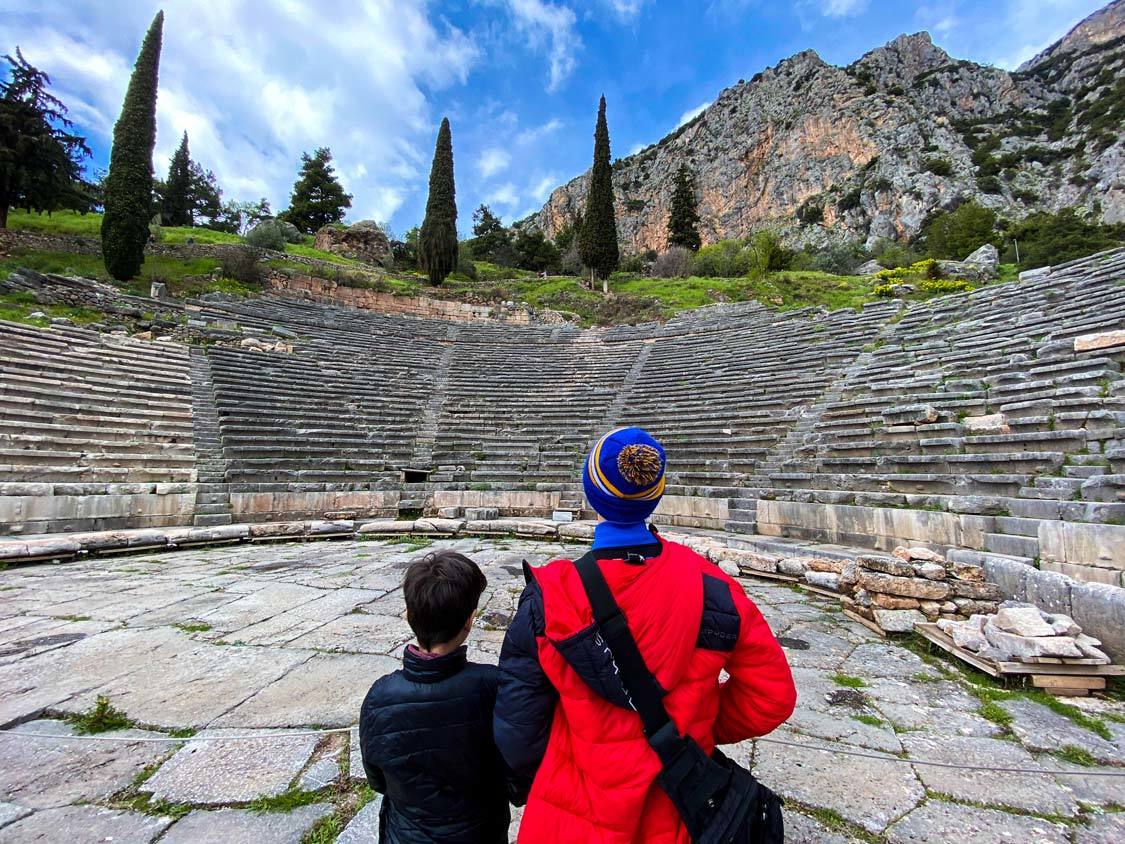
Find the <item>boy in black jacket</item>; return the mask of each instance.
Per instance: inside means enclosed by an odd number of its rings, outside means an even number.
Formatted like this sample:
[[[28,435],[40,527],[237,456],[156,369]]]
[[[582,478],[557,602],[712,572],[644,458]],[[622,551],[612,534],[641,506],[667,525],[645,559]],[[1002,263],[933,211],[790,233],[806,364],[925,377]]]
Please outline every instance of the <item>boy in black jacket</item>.
[[[407,646],[403,668],[375,681],[362,704],[359,731],[363,765],[371,788],[385,795],[380,812],[380,843],[398,844],[506,844],[510,816],[505,767],[493,742],[492,723],[498,676],[496,667],[467,662],[465,642],[487,581],[477,564],[454,551],[439,551],[413,563],[406,572],[403,585],[408,621],[418,641]]]

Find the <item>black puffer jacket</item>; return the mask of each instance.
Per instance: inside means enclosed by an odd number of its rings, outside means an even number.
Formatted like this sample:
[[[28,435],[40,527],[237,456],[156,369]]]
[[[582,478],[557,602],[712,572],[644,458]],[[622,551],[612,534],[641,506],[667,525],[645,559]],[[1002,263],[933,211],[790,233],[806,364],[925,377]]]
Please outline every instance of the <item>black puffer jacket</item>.
[[[380,815],[380,843],[399,844],[506,844],[510,818],[505,767],[493,742],[492,723],[498,676],[496,667],[467,662],[465,646],[450,654],[428,659],[407,649],[403,668],[379,679],[370,689],[361,707],[360,742],[365,773],[372,788],[385,795]]]

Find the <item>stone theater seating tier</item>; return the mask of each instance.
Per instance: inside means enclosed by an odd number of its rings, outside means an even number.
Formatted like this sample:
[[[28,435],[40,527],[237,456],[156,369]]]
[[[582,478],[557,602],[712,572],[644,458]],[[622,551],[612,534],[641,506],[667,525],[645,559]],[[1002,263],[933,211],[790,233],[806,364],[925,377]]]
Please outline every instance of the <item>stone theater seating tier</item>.
[[[141,342],[73,328],[42,330],[4,322],[0,335],[0,528],[5,533],[30,533],[189,524],[195,495],[195,459],[187,349],[179,344]]]
[[[189,303],[185,316],[206,342],[198,346],[133,341],[69,328],[34,329],[5,323],[0,331],[3,409],[0,522],[10,531],[37,532],[167,524],[213,525],[315,518],[410,518],[456,507],[497,508],[505,515],[547,515],[560,508],[582,515],[579,464],[595,436],[614,425],[642,424],[669,449],[669,488],[656,519],[676,525],[889,549],[903,543],[968,554],[981,564],[1037,564],[1084,579],[1121,586],[1125,471],[1125,338],[1125,249],[1051,268],[1027,280],[916,303],[887,300],[856,310],[776,312],[751,302],[689,311],[666,323],[583,330],[571,326],[439,321],[275,297]]]

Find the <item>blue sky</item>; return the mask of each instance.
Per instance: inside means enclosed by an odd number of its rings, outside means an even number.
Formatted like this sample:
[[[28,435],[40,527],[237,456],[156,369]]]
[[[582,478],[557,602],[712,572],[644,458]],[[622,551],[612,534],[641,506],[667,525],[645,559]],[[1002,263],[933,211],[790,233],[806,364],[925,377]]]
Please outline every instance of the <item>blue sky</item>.
[[[507,223],[539,208],[551,189],[583,171],[590,163],[597,97],[606,94],[614,157],[623,156],[660,138],[714,99],[719,91],[802,49],[811,48],[832,64],[846,64],[901,33],[926,30],[953,56],[1013,69],[1103,4],[1100,0],[930,0],[914,3],[889,0],[454,0],[427,3],[413,0],[112,0],[0,0],[0,46],[8,53],[18,45],[31,62],[52,76],[55,90],[90,140],[96,167],[108,161],[109,139],[141,38],[157,9],[166,11],[155,166],[161,176],[183,130],[189,131],[193,158],[216,172],[227,199],[268,197],[276,211],[285,207],[302,150],[331,146],[341,179],[354,197],[349,219],[387,220],[399,234],[421,221],[437,123],[447,114],[453,131],[460,228],[468,233],[473,208],[486,201]]]

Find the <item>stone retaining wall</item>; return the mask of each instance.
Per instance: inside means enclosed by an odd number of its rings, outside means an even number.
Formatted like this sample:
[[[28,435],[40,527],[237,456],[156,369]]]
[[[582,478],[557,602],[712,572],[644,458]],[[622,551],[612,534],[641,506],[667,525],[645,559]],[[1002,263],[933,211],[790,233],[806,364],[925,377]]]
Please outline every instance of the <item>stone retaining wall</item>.
[[[547,318],[552,312],[538,313],[523,305],[513,303],[509,304],[485,305],[459,301],[445,300],[424,296],[400,296],[392,293],[348,286],[329,280],[306,276],[275,273],[268,278],[269,288],[274,292],[310,301],[343,305],[383,313],[414,316],[458,322],[473,321],[497,321],[518,325],[528,325],[534,322],[562,322],[561,316],[553,320]]]
[[[762,499],[757,502],[757,532],[762,535],[795,538],[890,551],[900,545],[923,545],[934,550],[965,549],[1003,556],[1013,556],[1004,549],[998,521],[1009,517],[891,508],[885,508]],[[1081,579],[1125,587],[1125,526],[1061,521],[1024,519],[1038,526],[1037,537],[1028,537],[1043,568]]]
[[[148,527],[166,527],[191,524],[196,496],[196,484],[46,484],[28,483],[24,484],[0,484],[0,534],[29,535],[59,532],[103,530]]]

